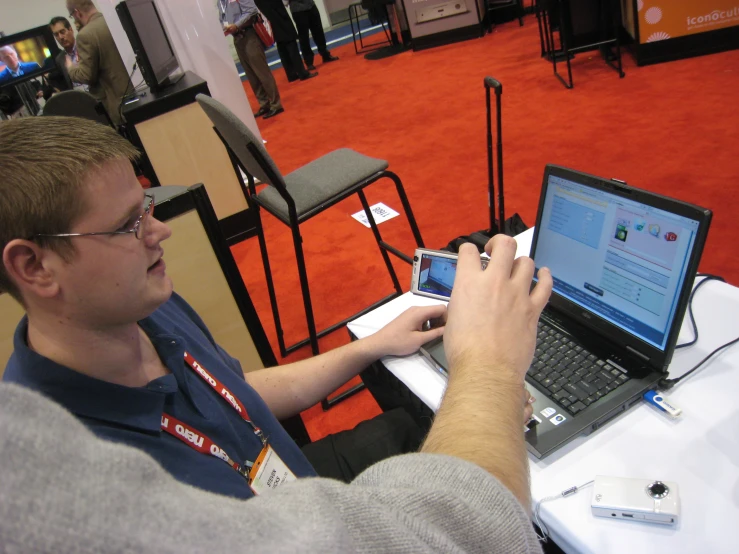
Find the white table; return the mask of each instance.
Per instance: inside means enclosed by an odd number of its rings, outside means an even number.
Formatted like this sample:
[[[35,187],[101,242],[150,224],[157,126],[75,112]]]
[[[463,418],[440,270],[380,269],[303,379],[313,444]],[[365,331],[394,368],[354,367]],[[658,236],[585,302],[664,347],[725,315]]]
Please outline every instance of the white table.
[[[674,527],[593,517],[590,510],[591,491],[589,487],[570,497],[544,502],[541,506],[541,516],[556,543],[567,552],[618,553],[739,553],[736,531],[739,520],[739,345],[735,345],[715,357],[690,377],[667,393],[672,401],[684,411],[678,420],[672,420],[653,407],[642,402],[588,437],[580,437],[544,460],[529,459],[533,502],[591,480],[598,474],[674,481],[679,485],[682,504],[680,524]],[[680,376],[718,346],[739,336],[739,288],[712,281],[701,288],[694,299],[694,311],[700,335],[699,342],[694,346],[676,351],[670,369],[670,377]],[[405,358],[386,357],[381,362],[432,410],[438,409],[447,382],[419,353]],[[349,330],[360,339],[370,335],[410,306],[440,302],[408,293],[349,323]],[[530,230],[516,237],[519,244],[518,255],[528,254],[533,234]],[[677,343],[692,339],[687,318]]]

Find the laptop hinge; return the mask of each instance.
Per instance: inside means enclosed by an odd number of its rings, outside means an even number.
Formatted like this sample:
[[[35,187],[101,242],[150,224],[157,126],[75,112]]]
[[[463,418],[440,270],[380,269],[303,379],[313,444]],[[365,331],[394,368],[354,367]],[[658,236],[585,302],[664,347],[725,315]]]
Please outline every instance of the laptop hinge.
[[[650,359],[648,356],[640,352],[632,347],[627,345],[626,348],[628,351],[646,361],[649,361]]]

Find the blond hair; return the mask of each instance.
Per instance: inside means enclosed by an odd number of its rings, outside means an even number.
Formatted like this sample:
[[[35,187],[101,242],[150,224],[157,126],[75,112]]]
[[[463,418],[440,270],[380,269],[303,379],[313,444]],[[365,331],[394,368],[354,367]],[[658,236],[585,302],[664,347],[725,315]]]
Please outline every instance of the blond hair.
[[[23,118],[0,122],[0,254],[12,239],[28,239],[38,234],[50,234],[67,233],[87,209],[83,183],[88,173],[106,162],[123,159],[134,160],[139,154],[133,145],[119,135],[110,127],[81,118],[44,116]],[[40,237],[35,241],[41,246],[49,248],[68,260],[74,255],[74,248],[70,239]],[[4,264],[0,263],[0,292],[7,292],[22,303],[20,292],[7,274]]]

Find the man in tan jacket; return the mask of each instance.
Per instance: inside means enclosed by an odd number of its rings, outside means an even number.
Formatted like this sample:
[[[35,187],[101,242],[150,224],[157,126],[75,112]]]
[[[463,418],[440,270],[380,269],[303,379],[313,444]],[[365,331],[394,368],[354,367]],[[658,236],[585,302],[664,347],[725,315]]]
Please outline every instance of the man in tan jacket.
[[[73,63],[68,57],[66,64],[69,75],[72,81],[89,85],[89,90],[92,95],[102,101],[112,121],[116,124],[122,123],[121,108],[122,97],[134,90],[128,74],[103,15],[98,12],[91,0],[67,0],[66,5],[70,15],[81,28],[77,37],[78,63]]]

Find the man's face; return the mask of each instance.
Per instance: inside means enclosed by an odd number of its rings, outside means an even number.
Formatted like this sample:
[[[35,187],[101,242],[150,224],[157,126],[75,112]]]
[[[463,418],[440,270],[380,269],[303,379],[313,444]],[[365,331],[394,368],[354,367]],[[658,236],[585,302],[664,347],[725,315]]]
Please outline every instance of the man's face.
[[[63,48],[69,51],[74,47],[75,41],[74,33],[72,29],[65,26],[61,21],[51,26],[51,30],[54,37],[61,46]]]
[[[84,25],[84,23],[81,18],[82,16],[81,12],[75,7],[70,5],[70,3],[67,3],[66,6],[70,17],[72,17],[78,30]]]
[[[76,251],[70,263],[59,263],[55,269],[63,312],[72,325],[98,329],[134,323],[148,316],[170,297],[173,289],[172,281],[166,274],[161,243],[171,235],[169,227],[147,215],[142,222],[138,240],[134,234],[92,236],[72,238]],[[126,159],[106,163],[85,177],[87,213],[76,222],[70,232],[75,233],[126,230],[131,228],[143,212],[144,192],[135,176],[130,163]]]
[[[15,71],[18,69],[19,63],[18,57],[16,52],[11,48],[0,48],[0,62],[9,67],[11,70]]]

